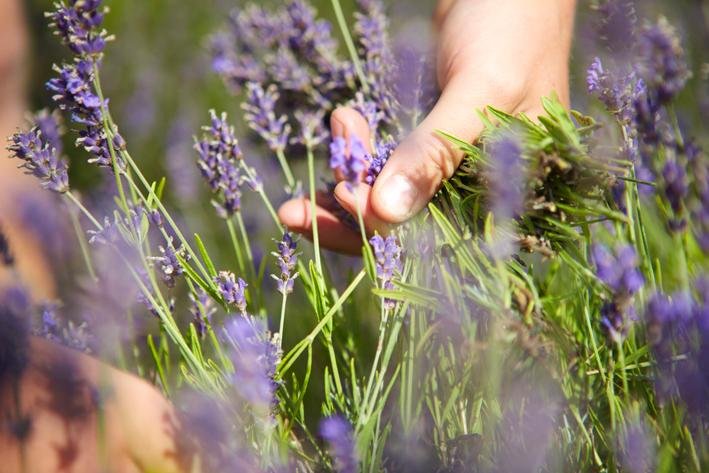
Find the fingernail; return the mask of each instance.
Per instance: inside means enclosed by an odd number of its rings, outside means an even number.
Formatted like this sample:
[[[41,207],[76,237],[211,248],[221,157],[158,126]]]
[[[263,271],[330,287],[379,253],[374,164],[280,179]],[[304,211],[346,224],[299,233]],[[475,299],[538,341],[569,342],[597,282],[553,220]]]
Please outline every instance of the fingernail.
[[[409,218],[413,215],[413,211],[418,195],[418,191],[409,178],[402,174],[395,174],[382,183],[380,198],[382,202],[392,218],[398,221],[403,221]]]

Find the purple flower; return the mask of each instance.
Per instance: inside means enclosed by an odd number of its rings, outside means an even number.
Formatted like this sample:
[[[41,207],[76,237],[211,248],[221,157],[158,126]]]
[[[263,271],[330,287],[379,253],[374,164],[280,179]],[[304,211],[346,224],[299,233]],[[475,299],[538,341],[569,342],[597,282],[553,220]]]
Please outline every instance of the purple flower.
[[[14,257],[10,249],[9,243],[5,234],[0,226],[0,264],[7,266],[12,266],[14,263]]]
[[[395,236],[391,235],[384,238],[379,235],[375,235],[369,241],[373,250],[375,259],[377,276],[381,283],[382,289],[393,290],[394,288],[393,279],[402,271],[401,252],[401,248],[398,244]],[[384,304],[387,309],[394,309],[396,302],[392,299],[385,299]]]
[[[38,178],[42,187],[59,193],[63,193],[69,190],[68,177],[68,166],[66,160],[59,156],[58,152],[41,132],[39,127],[35,126],[27,132],[18,132],[11,137],[8,149],[11,153],[11,157],[19,159],[24,162],[19,166],[25,169],[27,174],[31,174]]]
[[[634,294],[643,285],[644,281],[642,275],[637,268],[637,257],[633,246],[624,246],[617,248],[615,252],[611,252],[605,245],[597,244],[592,247],[592,257],[597,269],[597,276],[614,292],[619,293]]]
[[[56,150],[58,154],[61,154],[63,149],[62,138],[64,131],[62,126],[61,116],[56,109],[50,113],[47,109],[43,109],[34,115],[32,120],[36,127],[40,130],[41,134],[50,145]]]
[[[666,104],[683,89],[690,75],[680,41],[674,29],[663,16],[656,25],[648,25],[642,29],[638,40],[639,46],[639,61],[640,73],[654,99],[660,104]]]
[[[363,67],[370,90],[370,96],[376,104],[380,112],[384,114],[389,121],[396,120],[397,102],[393,94],[392,79],[395,75],[393,71],[395,62],[388,34],[389,26],[382,2],[378,0],[358,0],[359,11],[355,12],[355,23],[354,30],[359,41],[364,61]]]
[[[656,471],[655,466],[655,448],[651,433],[645,425],[639,421],[634,421],[625,427],[618,440],[618,454],[625,471],[632,473],[643,473],[651,471]]]
[[[220,294],[226,303],[236,306],[242,315],[246,315],[246,307],[245,288],[247,287],[247,283],[242,278],[236,278],[233,273],[225,271],[220,271],[214,279]]]
[[[325,114],[324,110],[295,110],[294,115],[296,120],[300,126],[300,130],[299,134],[291,139],[291,142],[301,144],[309,148],[314,148],[324,141],[327,137],[327,132],[323,124]]]
[[[101,0],[69,0],[68,4],[63,0],[55,3],[55,11],[46,14],[55,30],[55,32],[68,47],[76,54],[97,56],[101,54],[107,41],[111,39],[101,25],[108,8],[101,6]]]
[[[228,218],[240,209],[241,197],[241,189],[244,179],[238,166],[238,161],[242,160],[242,153],[234,133],[234,128],[227,123],[227,117],[225,112],[218,116],[214,110],[210,110],[211,125],[203,127],[203,132],[201,140],[195,140],[194,148],[198,154],[197,163],[201,173],[214,193],[218,193],[222,198],[220,202],[212,202],[221,218]]]
[[[387,140],[378,141],[375,147],[375,152],[372,157],[365,179],[365,181],[368,185],[372,186],[376,180],[396,147],[396,143],[391,139]]]
[[[656,387],[659,396],[665,399],[677,399],[682,401],[694,417],[701,419],[709,415],[706,400],[709,395],[709,375],[704,367],[709,359],[709,305],[706,294],[702,292],[706,287],[706,282],[700,277],[695,284],[698,290],[698,299],[693,299],[688,292],[679,292],[669,295],[660,293],[652,296],[647,306],[645,316],[649,337],[658,366],[659,374]],[[683,360],[676,360],[674,356],[682,354]]]
[[[166,286],[171,288],[175,286],[178,277],[184,273],[184,269],[179,261],[177,257],[178,255],[186,261],[190,259],[189,255],[185,252],[184,248],[176,249],[174,248],[171,237],[164,247],[160,245],[159,249],[162,256],[151,257],[151,260],[155,261],[159,266],[160,270],[160,274]]]
[[[358,460],[352,427],[350,423],[343,417],[339,415],[335,415],[324,419],[320,422],[319,431],[320,434],[327,444],[329,452],[334,464],[334,470],[340,473],[356,473],[358,470]]]
[[[679,213],[682,209],[684,200],[688,193],[688,185],[686,172],[684,166],[680,165],[676,160],[668,160],[663,167],[662,174],[664,182],[664,193],[672,208],[675,213]]]
[[[521,145],[513,136],[504,136],[491,143],[489,150],[491,161],[487,177],[489,182],[490,206],[497,220],[502,221],[517,217],[524,209],[526,165],[522,155],[523,150]]]
[[[379,127],[379,123],[384,119],[384,115],[377,107],[377,105],[374,101],[365,99],[363,92],[357,92],[354,99],[350,101],[349,105],[359,112],[367,120],[370,130],[377,130]]]
[[[338,171],[343,174],[349,188],[352,189],[358,185],[360,181],[360,177],[367,167],[369,159],[362,142],[356,136],[352,135],[349,142],[349,153],[345,139],[341,137],[335,137],[330,144],[330,167]]]
[[[273,80],[282,88],[287,91],[304,92],[310,88],[311,84],[311,78],[308,71],[298,60],[291,50],[285,47],[280,47],[274,55],[269,56],[268,64],[273,75]]]
[[[117,131],[113,129],[113,139],[109,146],[107,134],[103,126],[103,110],[108,104],[107,98],[102,102],[93,89],[93,64],[86,60],[78,60],[71,64],[66,64],[61,67],[54,67],[59,76],[49,80],[46,85],[58,107],[62,110],[70,113],[72,122],[85,126],[79,132],[79,137],[76,141],[77,146],[81,146],[93,156],[88,161],[107,168],[112,166],[110,146],[117,150],[125,149],[125,141]],[[125,167],[120,155],[116,153],[117,163],[121,168]]]
[[[297,254],[295,253],[297,246],[295,241],[290,233],[286,231],[281,240],[277,242],[278,251],[272,253],[277,259],[277,263],[280,271],[280,275],[273,274],[271,275],[277,282],[279,292],[284,295],[291,293],[293,290],[294,281],[299,274],[294,272],[297,260]]]
[[[237,317],[229,320],[224,329],[225,335],[233,348],[231,359],[234,367],[233,384],[241,396],[253,405],[265,409],[271,408],[275,401],[275,395],[278,385],[275,379],[276,368],[281,356],[278,346],[269,339],[267,331],[263,323],[250,317]]]
[[[189,296],[191,303],[190,311],[193,317],[192,321],[199,336],[203,338],[206,334],[208,325],[211,324],[211,317],[216,312],[211,297],[202,289],[198,287],[196,293],[190,293]]]
[[[241,105],[245,112],[245,118],[250,127],[266,142],[270,149],[276,152],[284,150],[288,142],[288,137],[291,131],[291,127],[287,122],[287,117],[284,115],[276,116],[276,104],[279,98],[278,90],[273,84],[264,89],[260,83],[250,82],[247,85],[247,100]]]

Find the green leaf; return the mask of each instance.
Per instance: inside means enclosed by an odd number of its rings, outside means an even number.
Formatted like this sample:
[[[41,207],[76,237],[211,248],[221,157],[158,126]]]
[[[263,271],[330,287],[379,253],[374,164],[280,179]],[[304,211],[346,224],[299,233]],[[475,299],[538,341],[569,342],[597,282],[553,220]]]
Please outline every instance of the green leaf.
[[[217,272],[214,264],[209,256],[205,246],[199,234],[195,233],[194,235],[197,246],[201,256],[207,267],[210,276],[213,278],[217,276]]]

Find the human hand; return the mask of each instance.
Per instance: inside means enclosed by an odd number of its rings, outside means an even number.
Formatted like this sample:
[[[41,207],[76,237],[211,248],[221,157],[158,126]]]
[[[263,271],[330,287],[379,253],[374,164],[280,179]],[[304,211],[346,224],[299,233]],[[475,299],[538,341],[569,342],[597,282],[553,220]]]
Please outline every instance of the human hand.
[[[438,190],[442,181],[452,176],[463,157],[461,151],[436,132],[443,131],[473,143],[484,127],[476,112],[490,105],[512,114],[524,113],[534,118],[542,113],[540,98],[555,92],[564,104],[569,104],[568,77],[568,59],[573,27],[575,0],[440,0],[434,15],[434,24],[437,34],[436,74],[442,93],[431,113],[399,144],[372,187],[362,183],[355,188],[356,196],[340,181],[335,190],[335,197],[346,210],[356,216],[358,202],[368,231],[383,230],[389,225],[404,222],[421,210]],[[352,253],[358,253],[362,244],[360,237],[323,206],[316,208],[321,244],[331,249]],[[343,107],[334,111],[331,117],[332,136],[356,136],[365,143],[370,143],[370,131],[364,118],[352,108]],[[279,208],[279,216],[284,224],[294,231],[310,235],[312,218],[310,204],[307,199],[292,199]]]
[[[83,354],[32,336],[28,348],[28,362],[14,395],[13,381],[0,379],[0,411],[3,415],[0,425],[0,456],[3,460],[2,472],[57,472],[94,473],[100,471],[120,473],[133,473],[153,471],[174,472],[191,471],[194,449],[186,436],[173,406],[148,383]]]

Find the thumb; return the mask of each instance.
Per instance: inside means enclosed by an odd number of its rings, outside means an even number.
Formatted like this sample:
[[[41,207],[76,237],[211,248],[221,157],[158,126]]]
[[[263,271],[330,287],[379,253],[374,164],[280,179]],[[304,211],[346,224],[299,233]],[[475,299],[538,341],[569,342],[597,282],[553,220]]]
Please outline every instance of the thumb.
[[[372,193],[372,208],[380,219],[389,223],[400,223],[410,218],[423,208],[437,191],[443,179],[451,177],[460,163],[463,153],[437,131],[444,131],[464,140],[472,142],[482,131],[483,126],[475,111],[485,106],[491,95],[476,92],[470,84],[469,76],[458,75],[448,82],[439,100],[431,112],[411,134],[400,143],[387,162],[374,185]]]

